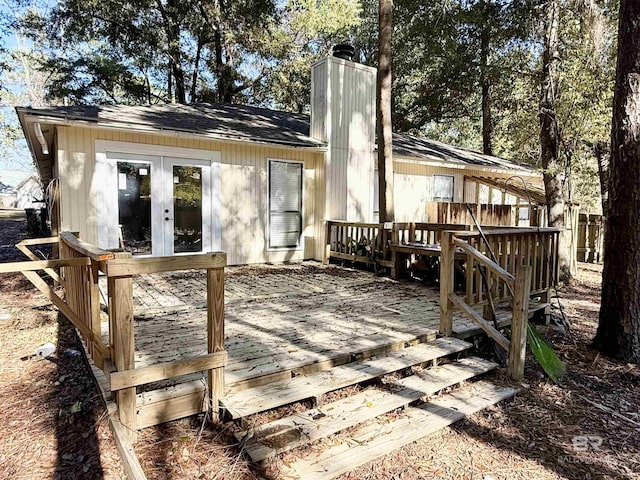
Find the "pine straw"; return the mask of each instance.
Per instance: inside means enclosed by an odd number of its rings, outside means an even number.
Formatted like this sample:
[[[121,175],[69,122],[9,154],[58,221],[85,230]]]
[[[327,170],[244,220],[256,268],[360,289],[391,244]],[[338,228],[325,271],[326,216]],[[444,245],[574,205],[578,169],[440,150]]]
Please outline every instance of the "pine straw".
[[[562,388],[546,381],[530,358],[522,391],[513,401],[504,402],[344,475],[341,479],[465,479],[469,480],[510,479],[542,480],[553,479],[640,479],[640,429],[634,424],[640,421],[640,368],[607,360],[588,348],[596,329],[601,268],[583,264],[579,280],[563,291],[563,306],[573,324],[570,334],[550,328],[542,331],[567,363],[569,372]],[[10,312],[11,321],[0,321],[0,350],[4,359],[0,364],[0,403],[3,409],[0,421],[0,478],[120,478],[119,461],[95,390],[83,362],[60,353],[74,342],[67,325],[59,330],[55,312],[20,276],[0,276],[0,313]],[[198,417],[142,430],[136,449],[149,479],[251,479],[270,473],[277,474],[278,466],[335,442],[334,438],[284,454],[266,464],[258,473],[241,453],[232,433],[242,428],[234,423],[210,425]],[[256,426],[312,407],[311,402],[301,402],[249,418],[248,425]],[[57,340],[62,349],[50,360],[23,359],[43,343]],[[358,387],[323,395],[323,404],[357,392]],[[235,268],[232,274],[256,273],[249,267]],[[273,272],[298,272],[294,267],[273,267]],[[73,414],[70,408],[81,401],[81,412]],[[331,268],[336,274],[348,276],[352,272]],[[585,438],[596,443],[583,451]],[[394,411],[386,419],[402,414]],[[599,436],[603,443],[595,450]],[[498,374],[494,380],[505,380]]]
[[[82,357],[64,354],[66,348],[79,350],[80,346],[74,331],[66,320],[58,316],[54,308],[19,275],[2,275],[0,279],[0,314],[10,317],[0,321],[0,350],[2,354],[0,365],[0,404],[3,410],[0,419],[0,478],[23,479],[47,478],[60,479],[120,479],[123,475],[119,457],[110,432],[102,404]],[[32,356],[36,349],[46,342],[51,342],[58,347],[56,353],[45,359]]]
[[[45,298],[20,274],[2,274],[0,278],[0,383],[0,407],[0,479],[123,479],[120,460],[107,423],[101,400],[82,357],[63,353],[66,348],[80,350],[80,345],[74,331],[64,317],[58,317],[57,312]],[[25,222],[23,213],[0,211],[0,262],[25,260],[24,255],[12,246],[24,237]],[[57,352],[45,359],[34,357],[34,351],[48,341],[57,346]]]

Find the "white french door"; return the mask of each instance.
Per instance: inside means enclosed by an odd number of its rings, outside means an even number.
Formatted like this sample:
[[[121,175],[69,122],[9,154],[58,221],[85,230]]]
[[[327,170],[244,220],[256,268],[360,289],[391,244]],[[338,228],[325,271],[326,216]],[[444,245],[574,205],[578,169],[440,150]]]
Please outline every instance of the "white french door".
[[[120,246],[136,255],[152,255],[156,256],[205,252],[211,250],[212,240],[211,190],[211,161],[162,156],[118,154],[116,159],[117,170],[118,208],[117,221]]]
[[[156,223],[156,231],[162,234],[162,255],[169,255],[185,253],[197,253],[211,250],[211,171],[210,162],[169,157],[162,157],[162,212]]]

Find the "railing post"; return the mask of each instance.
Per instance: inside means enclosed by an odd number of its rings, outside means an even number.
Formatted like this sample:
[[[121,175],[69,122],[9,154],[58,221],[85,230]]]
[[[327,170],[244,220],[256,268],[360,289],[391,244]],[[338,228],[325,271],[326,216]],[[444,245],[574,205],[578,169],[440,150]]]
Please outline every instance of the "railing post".
[[[132,290],[133,281],[131,276],[108,278],[108,286],[109,318],[112,346],[113,361],[117,371],[123,371],[135,369],[134,322]],[[120,421],[129,433],[131,442],[135,440],[136,434],[136,389],[134,387],[116,391],[116,400]],[[131,253],[118,253],[115,258],[131,258]]]
[[[331,244],[331,221],[326,221],[325,235],[326,235],[324,242],[323,257],[323,264],[328,265],[330,260]]]
[[[451,336],[453,331],[453,305],[449,298],[449,294],[454,292],[454,263],[455,249],[453,243],[453,236],[452,232],[444,231],[441,238],[441,252],[440,275],[440,334],[447,336]]]
[[[207,269],[207,339],[208,353],[212,353],[224,351],[224,267]],[[224,373],[224,367],[219,367],[208,371],[208,403],[212,421],[217,421],[219,418],[219,399],[224,393],[225,384]]]
[[[513,309],[513,313],[511,329],[511,339],[509,355],[509,374],[511,378],[517,381],[522,381],[524,374],[524,370],[526,350],[527,331],[530,292],[531,280],[531,266],[519,264],[516,270],[514,288]]]

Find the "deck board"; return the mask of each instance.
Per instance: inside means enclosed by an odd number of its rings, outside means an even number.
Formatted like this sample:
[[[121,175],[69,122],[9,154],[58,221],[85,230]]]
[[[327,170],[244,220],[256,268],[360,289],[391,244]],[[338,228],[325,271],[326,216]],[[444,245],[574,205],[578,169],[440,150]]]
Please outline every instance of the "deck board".
[[[295,265],[275,266],[227,267],[225,279],[225,347],[229,356],[225,382],[230,386],[261,376],[278,374],[325,362],[344,362],[343,357],[387,345],[395,347],[414,342],[418,339],[434,338],[439,328],[439,291],[417,282],[399,282],[365,272],[321,265],[312,261]],[[134,298],[136,367],[141,367],[163,362],[184,359],[206,352],[206,278],[204,272],[188,272],[141,275],[134,277],[133,294]],[[193,374],[159,384],[152,384],[139,391],[201,379],[203,374]],[[103,327],[103,336],[107,336],[106,323]],[[457,314],[454,321],[465,321]]]

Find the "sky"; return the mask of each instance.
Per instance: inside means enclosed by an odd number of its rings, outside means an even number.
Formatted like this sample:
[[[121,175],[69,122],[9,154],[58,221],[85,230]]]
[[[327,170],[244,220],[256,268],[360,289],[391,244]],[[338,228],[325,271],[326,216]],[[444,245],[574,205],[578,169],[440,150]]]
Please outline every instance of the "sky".
[[[27,170],[34,171],[34,167],[30,152],[22,135],[20,139],[15,145],[7,142],[5,138],[0,138],[0,170]],[[19,125],[17,117],[15,113],[14,106],[11,102],[6,100],[6,96],[10,97],[14,95],[6,95],[19,93],[20,86],[15,83],[3,78],[3,85],[5,92],[0,93],[0,123],[7,123],[15,127]],[[18,42],[15,33],[10,29],[0,28],[0,42],[9,52],[18,47]],[[14,15],[16,11],[16,0],[0,0],[0,15],[10,17]],[[0,135],[5,136],[4,131],[0,129]],[[51,2],[37,2],[41,4],[46,4]]]

